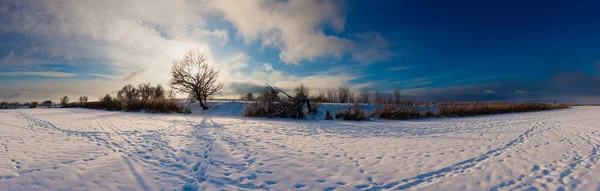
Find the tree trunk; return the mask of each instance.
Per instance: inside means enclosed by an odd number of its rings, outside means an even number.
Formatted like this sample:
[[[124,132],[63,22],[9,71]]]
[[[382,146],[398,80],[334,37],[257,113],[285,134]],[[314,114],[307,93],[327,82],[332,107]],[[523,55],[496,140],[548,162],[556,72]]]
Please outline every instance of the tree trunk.
[[[203,109],[203,110],[207,110],[209,108],[204,104],[202,99],[200,99],[198,100],[200,105]]]

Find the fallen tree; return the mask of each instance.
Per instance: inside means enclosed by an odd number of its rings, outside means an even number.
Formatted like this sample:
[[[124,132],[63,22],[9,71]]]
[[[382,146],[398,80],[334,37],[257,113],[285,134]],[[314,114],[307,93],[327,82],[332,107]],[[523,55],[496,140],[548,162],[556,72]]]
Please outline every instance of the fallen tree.
[[[263,91],[258,96],[255,102],[252,102],[245,105],[244,110],[244,116],[261,117],[269,117],[292,118],[298,118],[296,119],[304,118],[313,114],[317,112],[317,108],[312,106],[309,98],[305,95],[300,95],[292,96],[287,93],[279,88],[267,85]],[[303,111],[305,103],[307,106],[308,111],[306,115]]]

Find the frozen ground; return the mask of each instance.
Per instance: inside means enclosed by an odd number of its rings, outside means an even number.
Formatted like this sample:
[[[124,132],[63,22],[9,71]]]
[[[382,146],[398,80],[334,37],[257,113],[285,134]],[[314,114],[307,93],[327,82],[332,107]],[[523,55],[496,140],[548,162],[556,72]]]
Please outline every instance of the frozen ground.
[[[600,146],[600,107],[576,107],[564,110],[465,118],[410,121],[384,121],[359,122],[311,120],[269,120],[229,116],[239,105],[224,106],[207,115],[170,115],[112,112],[83,109],[50,109],[0,110],[0,190],[254,190],[384,190],[388,189],[411,190],[485,190],[534,189],[599,190],[600,170],[597,165]]]

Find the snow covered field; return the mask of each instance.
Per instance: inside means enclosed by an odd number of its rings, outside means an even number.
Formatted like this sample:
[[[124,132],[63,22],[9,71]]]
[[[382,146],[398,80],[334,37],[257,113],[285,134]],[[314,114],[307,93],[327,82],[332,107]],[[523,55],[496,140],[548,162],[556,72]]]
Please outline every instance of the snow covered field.
[[[600,170],[597,166],[600,146],[600,107],[575,107],[570,109],[540,112],[463,118],[408,121],[391,121],[381,120],[362,122],[242,118],[217,111],[203,115],[171,115],[113,112],[84,109],[48,109],[0,110],[0,190],[247,190],[404,190],[482,190],[535,189],[600,190]]]

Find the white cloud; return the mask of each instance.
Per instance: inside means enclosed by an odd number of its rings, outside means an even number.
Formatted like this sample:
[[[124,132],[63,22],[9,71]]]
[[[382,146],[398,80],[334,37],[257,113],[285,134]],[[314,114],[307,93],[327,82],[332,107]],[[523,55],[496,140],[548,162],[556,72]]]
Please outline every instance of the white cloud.
[[[92,73],[87,73],[87,75],[92,76],[104,78],[109,79],[113,79],[116,77],[114,76],[102,74]]]
[[[272,65],[270,64],[272,63],[263,63],[262,66],[263,71],[268,72],[272,71],[274,70]]]
[[[0,72],[0,76],[34,76],[53,77],[72,77],[77,75],[78,74],[59,72],[38,72],[31,71],[27,72]]]
[[[492,94],[497,93],[495,91],[491,90],[485,90],[484,93],[487,94]]]
[[[261,40],[262,45],[274,47],[281,49],[280,58],[283,62],[290,64],[297,64],[303,60],[313,61],[317,58],[332,57],[340,58],[349,53],[353,60],[364,63],[371,63],[386,60],[391,56],[387,42],[380,34],[373,32],[356,35],[357,41],[323,33],[323,25],[329,26],[337,33],[344,31],[345,23],[345,13],[342,5],[336,1],[302,0],[279,1],[275,0],[247,0],[243,1],[229,0],[212,0],[209,4],[210,8],[214,8],[222,15],[224,19],[232,23],[237,30],[237,35],[243,37],[246,42]]]

